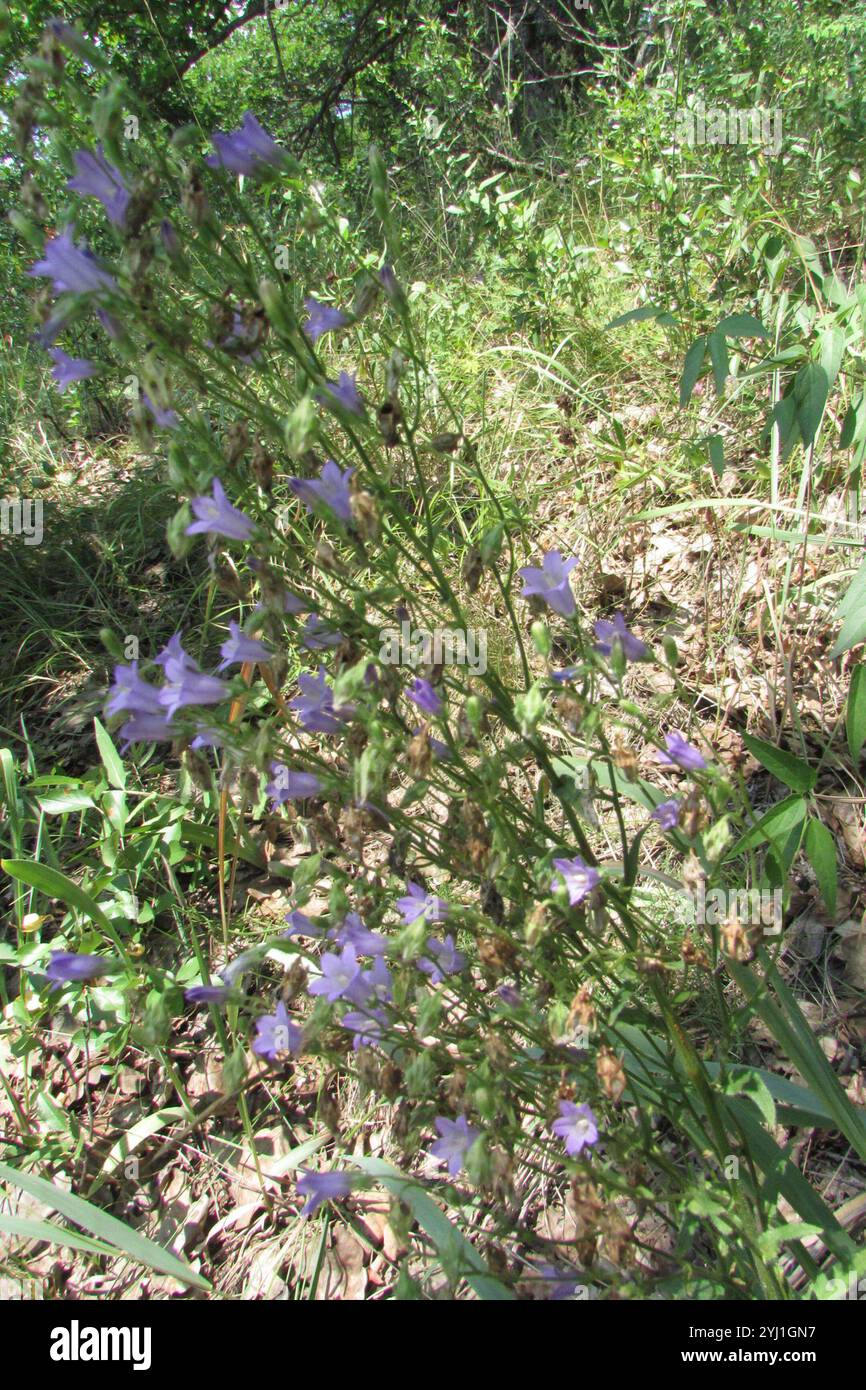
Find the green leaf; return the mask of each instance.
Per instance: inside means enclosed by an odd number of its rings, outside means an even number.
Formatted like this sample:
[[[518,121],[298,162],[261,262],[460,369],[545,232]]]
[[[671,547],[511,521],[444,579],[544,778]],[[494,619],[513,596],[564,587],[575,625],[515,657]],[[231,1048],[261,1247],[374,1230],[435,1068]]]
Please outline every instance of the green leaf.
[[[795,379],[793,392],[797,421],[804,446],[809,447],[814,441],[823,416],[829,389],[829,381],[826,371],[819,364],[809,362],[799,371]]]
[[[723,476],[725,465],[724,444],[723,435],[715,433],[707,436],[706,441],[708,448],[711,466],[715,475],[719,477]]]
[[[12,877],[26,883],[49,898],[56,898],[81,911],[93,921],[120,947],[120,942],[114,925],[90,895],[60,871],[46,865],[27,860],[0,860],[0,867]]]
[[[799,796],[791,796],[776,805],[763,815],[758,822],[747,831],[725,856],[726,861],[736,857],[741,853],[767,841],[776,846],[783,846],[793,837],[801,838],[807,812],[807,803]]]
[[[765,338],[769,337],[769,333],[760,320],[751,314],[743,312],[731,315],[720,321],[714,331],[728,338],[745,338],[756,337]]]
[[[79,1250],[103,1256],[116,1256],[117,1252],[114,1247],[68,1230],[50,1222],[18,1217],[5,1213],[0,1213],[0,1232],[20,1236],[33,1241],[47,1242],[74,1250]]]
[[[94,718],[94,727],[96,740],[102,762],[111,786],[118,790],[125,790],[127,781],[127,774],[121,759],[108,732],[101,723],[98,718]]]
[[[93,808],[95,804],[92,798],[87,794],[79,791],[70,791],[53,797],[43,797],[37,798],[40,809],[47,815],[72,813]]]
[[[831,659],[836,659],[848,650],[866,639],[866,560],[864,560],[851,582],[837,610],[837,616],[843,619],[843,627],[838,639],[830,655]]]
[[[686,352],[680,386],[679,402],[681,407],[685,407],[688,403],[701,372],[706,354],[707,342],[706,336],[700,335]]]
[[[833,836],[824,824],[818,819],[810,818],[807,824],[804,840],[805,852],[815,873],[824,903],[831,914],[835,914],[838,882],[836,848]]]
[[[745,1139],[750,1157],[767,1177],[767,1188],[784,1196],[798,1215],[821,1230],[822,1240],[837,1258],[848,1259],[857,1254],[857,1246],[840,1224],[829,1207],[783,1150],[762,1126],[753,1109],[739,1098],[727,1098],[725,1105],[732,1118],[734,1132],[741,1131]]]
[[[619,316],[605,325],[603,331],[607,331],[632,322],[638,322],[653,319],[666,326],[673,326],[677,321],[669,312],[657,306],[645,305],[629,311]]]
[[[134,1262],[159,1271],[205,1291],[210,1291],[211,1286],[202,1276],[192,1271],[183,1261],[96,1206],[42,1178],[30,1173],[24,1173],[0,1161],[0,1179],[13,1188],[20,1188],[121,1253],[125,1254]]]
[[[773,1128],[777,1124],[776,1106],[770,1090],[759,1071],[753,1068],[739,1067],[731,1069],[724,1075],[722,1089],[725,1095],[743,1095],[752,1100],[761,1114],[769,1128]]]
[[[508,1288],[490,1274],[484,1261],[475,1249],[415,1180],[404,1176],[399,1170],[380,1159],[353,1156],[347,1156],[348,1160],[366,1173],[376,1178],[397,1198],[408,1205],[419,1224],[431,1238],[449,1275],[454,1278],[463,1277],[481,1299],[498,1301],[512,1300],[514,1295]]]
[[[743,734],[743,741],[748,749],[767,771],[794,791],[808,793],[814,788],[816,781],[816,773],[807,763],[788,752],[748,734]]]
[[[764,980],[755,968],[727,960],[726,968],[754,1010],[806,1082],[833,1116],[836,1124],[860,1156],[866,1158],[866,1121],[861,1113],[852,1105],[814,1036],[794,996],[762,948],[758,954],[764,967]],[[800,1211],[809,1220],[808,1213]]]
[[[854,669],[851,678],[847,703],[846,720],[846,736],[852,759],[856,762],[866,739],[866,665],[860,663]]]
[[[716,393],[719,397],[723,396],[726,381],[730,372],[729,355],[725,338],[715,330],[707,336],[707,345],[711,361]]]

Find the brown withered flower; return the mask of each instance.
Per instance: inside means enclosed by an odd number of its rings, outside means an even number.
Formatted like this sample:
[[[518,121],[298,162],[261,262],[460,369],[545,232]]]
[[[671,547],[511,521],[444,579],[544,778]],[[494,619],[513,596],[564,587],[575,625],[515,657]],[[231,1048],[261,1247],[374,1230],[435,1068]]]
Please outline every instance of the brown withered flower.
[[[429,734],[429,727],[428,723],[422,723],[414,737],[410,741],[407,748],[407,759],[411,771],[416,778],[427,776],[432,764],[432,753]]]
[[[479,937],[477,942],[479,959],[483,969],[497,979],[513,972],[518,959],[518,953],[514,944],[509,938],[497,935]]]
[[[705,969],[711,969],[711,963],[706,952],[696,944],[690,934],[686,934],[683,940],[681,948],[681,955],[685,965]]]
[[[626,1078],[623,1066],[623,1058],[616,1055],[613,1050],[603,1044],[599,1050],[596,1060],[596,1071],[598,1080],[607,1098],[616,1103],[622,1098],[626,1085]]]

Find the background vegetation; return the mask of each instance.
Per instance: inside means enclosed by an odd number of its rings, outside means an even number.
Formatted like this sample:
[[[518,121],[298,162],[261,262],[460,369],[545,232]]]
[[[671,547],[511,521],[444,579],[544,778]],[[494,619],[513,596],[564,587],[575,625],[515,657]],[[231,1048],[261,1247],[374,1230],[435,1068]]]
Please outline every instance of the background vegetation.
[[[866,13],[859,4],[782,0],[658,3],[270,4],[10,5],[4,10],[0,255],[2,494],[44,502],[44,543],[2,535],[6,619],[0,639],[4,892],[0,1084],[7,1275],[58,1296],[219,1295],[252,1298],[518,1297],[829,1298],[866,1273],[863,888],[866,589],[860,492],[866,431],[863,149]],[[282,588],[300,589],[348,642],[310,657],[297,622],[265,632],[279,653],[269,670],[244,667],[218,720],[223,749],[121,741],[105,695],[133,637],[148,663],[177,631],[209,671],[231,620],[256,628],[249,553],[184,536],[189,504],[216,476],[265,537],[255,555]],[[376,707],[358,680],[405,604],[414,621],[485,629],[490,679],[426,672],[446,700],[449,762],[418,743],[402,677]],[[306,996],[322,965],[320,944],[281,936],[291,909],[336,930],[351,910],[387,937],[395,1008],[390,1048],[353,1051],[332,1005]],[[93,313],[75,311],[63,347],[106,368],[59,395],[38,332],[52,294],[27,271],[70,221],[118,277],[125,336],[109,344]],[[96,202],[68,191],[74,152],[99,140],[131,185],[153,191],[142,236],[119,237]],[[427,989],[419,939],[395,912],[408,877],[444,899],[465,970]],[[295,163],[270,178],[236,180],[203,164],[213,130],[234,131],[250,109]],[[286,711],[319,658],[363,712],[337,748],[304,736]],[[308,518],[288,480],[317,476],[326,455],[355,468],[376,521]],[[764,937],[734,915],[702,927],[688,913],[696,887],[781,894],[782,932]],[[528,611],[515,571],[554,551],[573,557],[574,620]],[[779,149],[760,138],[689,144],[683,113],[755,109],[779,119]],[[324,805],[276,806],[266,792],[272,760],[300,757],[328,783]],[[251,1055],[254,1025],[281,1002],[305,1031],[306,1047],[290,1061]],[[300,1221],[297,1169],[362,1173],[350,1196]],[[376,285],[376,306],[310,352],[302,305],[310,295],[348,311]],[[122,961],[107,983],[50,986],[45,965],[58,948]],[[551,856],[578,852],[603,875],[600,895],[570,906],[552,886]],[[224,349],[219,309],[261,311],[270,337],[252,364]],[[592,626],[622,614],[656,659],[632,664],[592,652]],[[183,995],[248,950],[254,955],[226,1009],[192,1009]],[[443,1116],[481,1136],[451,1179],[426,1158]],[[318,395],[340,370],[354,371],[368,410],[362,424],[319,408]],[[573,1156],[551,1130],[561,1106],[590,1104],[600,1138]],[[693,776],[660,772],[656,752],[680,729],[710,765]],[[141,390],[178,412],[180,432],[155,427]],[[681,818],[666,835],[648,815],[676,795]],[[159,241],[157,211],[177,224],[178,253]],[[403,421],[392,448],[380,407],[397,403]],[[388,297],[377,276],[393,262],[398,286]],[[83,41],[43,33],[60,17]],[[256,470],[241,424],[262,444]]]

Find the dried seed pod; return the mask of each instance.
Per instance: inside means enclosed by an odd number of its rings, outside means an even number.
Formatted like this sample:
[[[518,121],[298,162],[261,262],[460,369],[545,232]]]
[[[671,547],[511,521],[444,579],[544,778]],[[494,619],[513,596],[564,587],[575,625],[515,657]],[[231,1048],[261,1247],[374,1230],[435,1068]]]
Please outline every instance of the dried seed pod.
[[[564,728],[572,734],[578,734],[586,714],[586,708],[584,702],[568,692],[559,696],[553,704],[557,715]]]
[[[762,929],[759,923],[756,927],[748,927],[735,916],[731,916],[722,925],[720,929],[722,949],[729,958],[741,964],[747,964],[754,960]]]
[[[389,1059],[382,1063],[379,1074],[379,1089],[386,1098],[393,1101],[400,1095],[403,1083],[403,1074],[400,1068]]]
[[[374,497],[368,491],[360,489],[356,490],[353,487],[350,493],[350,508],[353,521],[358,532],[363,539],[373,541],[378,537],[380,525],[378,511]]]
[[[445,1084],[445,1096],[448,1106],[455,1112],[460,1110],[468,1081],[468,1073],[462,1065],[457,1065]]]
[[[481,907],[485,914],[498,924],[501,924],[504,919],[505,911],[504,901],[492,879],[487,879],[482,883],[481,894]]]
[[[287,975],[282,992],[283,1002],[288,1003],[307,991],[308,972],[302,960],[296,958]]]
[[[408,745],[407,750],[407,760],[413,775],[417,778],[426,776],[432,764],[432,753],[429,734],[429,724],[423,723]]]
[[[386,447],[391,448],[399,444],[399,427],[402,422],[402,413],[398,404],[392,400],[387,400],[381,404],[377,413],[377,421],[379,429]]]
[[[686,965],[704,969],[711,969],[711,963],[705,951],[696,945],[689,933],[683,939],[681,950],[682,959]]]
[[[428,447],[435,452],[440,453],[454,453],[462,440],[462,434],[450,432],[445,432],[433,436],[428,442]]]
[[[248,449],[250,437],[249,427],[246,421],[236,421],[231,424],[225,434],[223,441],[223,455],[228,465],[235,465],[240,461]]]
[[[482,967],[497,979],[513,972],[518,960],[518,952],[513,942],[507,937],[492,935],[478,938],[478,953]]]
[[[622,736],[617,732],[612,743],[612,755],[614,763],[624,774],[628,781],[637,781],[638,771],[638,758],[635,750],[628,746]]]
[[[253,446],[250,463],[250,469],[258,485],[265,493],[270,493],[273,485],[274,465],[274,460],[259,440]]]
[[[334,1137],[340,1137],[340,1109],[336,1098],[326,1093],[320,1097],[318,1107],[318,1117]]]
[[[626,1078],[623,1066],[623,1058],[617,1056],[608,1046],[602,1045],[599,1050],[596,1060],[596,1072],[598,1080],[606,1096],[615,1103],[621,1099],[626,1087]]]
[[[588,1029],[594,1028],[596,1020],[596,1011],[592,1003],[591,986],[586,983],[579,988],[572,1001],[567,1020],[567,1027],[572,1028],[577,1024]]]

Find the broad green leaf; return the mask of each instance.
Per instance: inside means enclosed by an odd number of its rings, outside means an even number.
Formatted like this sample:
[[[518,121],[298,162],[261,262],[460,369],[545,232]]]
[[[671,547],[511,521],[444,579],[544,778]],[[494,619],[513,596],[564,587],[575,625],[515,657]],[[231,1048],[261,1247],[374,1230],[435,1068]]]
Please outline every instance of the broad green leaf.
[[[181,1260],[106,1212],[81,1198],[32,1173],[24,1173],[0,1161],[0,1179],[14,1188],[20,1188],[85,1230],[129,1257],[134,1262],[159,1271],[205,1291],[210,1291],[210,1285],[202,1276],[194,1272]]]
[[[706,354],[707,340],[706,335],[700,335],[686,352],[680,386],[679,402],[681,407],[685,407],[688,403],[701,372]]]
[[[771,1091],[757,1069],[745,1067],[730,1068],[722,1077],[722,1089],[724,1094],[729,1096],[742,1095],[753,1101],[769,1128],[773,1128],[777,1121],[776,1107]]]
[[[765,338],[769,336],[768,331],[759,319],[749,313],[744,312],[731,315],[720,321],[714,331],[728,338],[745,338],[756,337]]]
[[[68,1230],[51,1222],[19,1217],[5,1213],[0,1213],[0,1231],[12,1235],[17,1235],[30,1240],[42,1242],[104,1256],[117,1256],[117,1249],[109,1245]]]
[[[90,1199],[100,1188],[112,1173],[128,1159],[141,1144],[170,1124],[184,1120],[186,1113],[181,1107],[166,1107],[151,1115],[145,1115],[133,1124],[114,1144],[103,1162],[101,1172],[89,1189],[87,1194]]]
[[[63,814],[82,811],[93,808],[95,804],[92,798],[84,792],[70,791],[59,795],[51,797],[41,797],[37,799],[40,808],[46,815]]]
[[[763,1127],[751,1106],[738,1098],[727,1098],[724,1103],[733,1120],[732,1130],[743,1134],[749,1156],[765,1175],[770,1192],[782,1195],[801,1218],[819,1228],[822,1240],[833,1254],[842,1259],[851,1259],[857,1252],[857,1246],[840,1224],[830,1208],[787,1155]]]
[[[715,388],[717,396],[722,397],[730,369],[729,353],[725,339],[717,330],[707,336],[707,345],[711,361]]]
[[[820,425],[827,399],[829,388],[829,383],[826,371],[819,364],[810,362],[800,369],[795,380],[793,392],[798,425],[804,446],[809,447],[814,441]]]
[[[804,840],[804,850],[815,873],[824,903],[831,915],[835,914],[838,882],[836,849],[834,837],[821,821],[813,817],[807,823]]]
[[[90,917],[116,944],[120,944],[114,925],[90,895],[60,871],[46,865],[27,860],[5,860],[0,860],[0,866],[6,873],[36,889],[46,897],[59,899]]]
[[[666,326],[670,326],[678,322],[669,312],[657,306],[649,305],[644,305],[619,316],[605,325],[603,331],[607,331],[632,322],[639,322],[654,319]]]
[[[807,812],[807,803],[799,796],[791,796],[776,805],[763,815],[758,822],[747,831],[725,856],[726,861],[736,857],[741,853],[765,842],[777,845],[785,845],[791,837],[802,835]]]
[[[866,664],[860,663],[854,669],[851,676],[846,713],[846,736],[852,759],[856,762],[866,739]]]
[[[817,774],[807,763],[788,752],[748,734],[743,734],[743,742],[752,754],[766,770],[792,790],[806,794],[814,788]]]
[[[101,723],[98,718],[94,718],[94,727],[96,740],[103,766],[111,786],[120,791],[126,790],[127,774],[123,763],[108,732]]]

